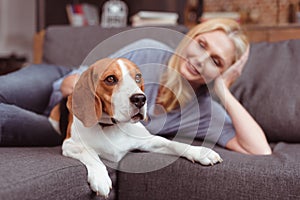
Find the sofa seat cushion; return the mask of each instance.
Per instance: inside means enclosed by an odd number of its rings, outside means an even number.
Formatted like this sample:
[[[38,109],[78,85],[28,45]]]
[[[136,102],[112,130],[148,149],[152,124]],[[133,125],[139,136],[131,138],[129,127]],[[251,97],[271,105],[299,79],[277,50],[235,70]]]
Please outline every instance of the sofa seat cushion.
[[[248,61],[240,78],[236,81],[232,87],[232,92],[262,127],[266,134],[267,138],[270,142],[277,142],[281,141],[290,142],[300,142],[300,125],[299,121],[300,115],[300,58],[299,54],[300,50],[300,40],[288,40],[286,41],[270,43],[265,42],[252,44]]]
[[[61,147],[54,147],[50,148],[0,148],[0,199],[12,200],[27,199],[54,199],[104,199],[97,196],[91,191],[87,181],[87,172],[84,166],[77,160],[65,157],[61,155]],[[111,175],[114,185],[116,178],[115,170],[111,170]],[[115,199],[115,193],[113,190],[110,195],[109,199]]]
[[[300,177],[300,144],[294,144],[278,143],[274,147],[272,156],[260,156],[246,155],[234,152],[218,147],[214,148],[224,160],[222,163],[212,166],[202,166],[199,164],[194,164],[187,160],[182,158],[178,159],[172,164],[158,170],[145,173],[137,173],[119,172],[118,178],[119,200],[126,199],[134,200],[147,199],[174,199],[178,200],[195,199],[268,199],[300,199],[300,187],[299,183]],[[170,160],[172,156],[144,153],[128,154],[122,161],[120,168],[133,169],[139,166],[154,165],[156,161],[159,166],[166,160]]]

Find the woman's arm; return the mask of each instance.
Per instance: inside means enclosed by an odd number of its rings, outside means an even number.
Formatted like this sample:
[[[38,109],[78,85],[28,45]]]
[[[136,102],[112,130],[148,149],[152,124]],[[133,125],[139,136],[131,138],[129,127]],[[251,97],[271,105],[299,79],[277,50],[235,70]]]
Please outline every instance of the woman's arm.
[[[228,88],[228,86],[232,81],[224,82],[223,76],[219,76],[215,81],[214,89],[218,97],[220,98],[221,102],[225,108],[232,120],[234,127],[236,131],[236,136],[229,141],[226,146],[229,149],[239,152],[247,154],[271,154],[271,150],[264,133],[262,129],[243,106],[239,102],[232,94]]]
[[[73,70],[71,70],[73,71],[60,79],[56,81],[58,86],[57,88],[59,88],[61,93],[62,93],[62,96],[65,97],[69,95],[73,92],[74,87],[80,76],[88,67],[87,65],[83,65],[78,68]]]

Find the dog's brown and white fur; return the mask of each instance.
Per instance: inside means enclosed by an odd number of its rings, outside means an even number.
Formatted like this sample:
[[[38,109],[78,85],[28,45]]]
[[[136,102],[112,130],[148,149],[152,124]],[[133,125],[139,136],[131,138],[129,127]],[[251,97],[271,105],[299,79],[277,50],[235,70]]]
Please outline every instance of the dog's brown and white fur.
[[[92,190],[103,196],[107,197],[112,186],[112,183],[105,166],[99,157],[116,162],[120,161],[127,152],[135,149],[166,154],[182,156],[194,162],[198,162],[204,165],[211,165],[223,161],[218,154],[212,150],[204,147],[197,146],[193,146],[169,140],[162,137],[152,135],[137,121],[146,119],[146,98],[143,91],[143,80],[141,77],[141,73],[135,64],[126,59],[110,59],[106,58],[98,61],[82,74],[74,89],[73,94],[68,97],[68,108],[71,114],[69,121],[67,137],[63,143],[62,149],[63,155],[80,160],[86,166],[88,173],[88,181]],[[57,119],[54,115],[56,108],[50,116],[50,121],[57,130]],[[111,126],[102,126],[107,123]]]

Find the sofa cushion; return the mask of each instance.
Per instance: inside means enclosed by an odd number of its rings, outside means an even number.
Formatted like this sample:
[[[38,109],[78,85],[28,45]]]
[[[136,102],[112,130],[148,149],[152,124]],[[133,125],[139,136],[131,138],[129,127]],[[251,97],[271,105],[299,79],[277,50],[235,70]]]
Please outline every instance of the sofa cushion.
[[[232,92],[258,122],[264,130],[269,141],[274,142],[280,141],[293,142],[300,142],[300,125],[299,121],[300,117],[300,58],[299,54],[300,50],[300,40],[289,40],[287,41],[272,43],[256,43],[251,45],[249,59],[240,78],[236,81],[232,87]]]
[[[84,165],[77,160],[65,157],[61,155],[61,147],[53,147],[51,148],[0,148],[0,175],[1,179],[0,184],[0,199],[12,200],[25,199],[41,199],[45,200],[68,199],[105,199],[97,196],[91,190],[87,182],[87,172]],[[114,186],[116,179],[116,172],[109,168]],[[109,199],[115,199],[116,195],[114,189],[110,194]]]
[[[176,47],[184,35],[181,33],[185,33],[189,30],[186,27],[181,25],[181,26],[150,27],[144,27],[134,28],[130,27],[118,28],[102,28],[98,26],[73,27],[69,26],[51,26],[47,28],[44,42],[43,53],[43,62],[71,67],[77,67],[82,64],[90,65],[96,60],[106,57],[120,49],[120,48],[137,40],[145,38],[151,38],[165,43],[172,47]],[[88,63],[84,63],[86,57],[102,42],[100,51],[94,52],[96,58],[92,58]],[[111,39],[107,41],[108,37]]]
[[[194,164],[187,160],[182,158],[176,159],[172,164],[155,171],[150,171],[147,173],[131,173],[124,171],[118,173],[118,189],[119,187],[118,199],[122,200],[125,199],[135,200],[146,199],[162,199],[191,200],[222,199],[227,200],[260,199],[268,200],[279,199],[300,199],[300,187],[299,183],[300,175],[300,159],[299,144],[294,144],[278,143],[274,147],[272,156],[261,156],[247,155],[234,152],[218,147],[214,149],[220,154],[224,161],[213,166],[202,166],[199,164]],[[134,154],[129,154],[121,161],[120,168],[132,169],[150,166],[161,165],[167,160],[171,160],[173,156],[162,155],[146,153],[138,153]]]

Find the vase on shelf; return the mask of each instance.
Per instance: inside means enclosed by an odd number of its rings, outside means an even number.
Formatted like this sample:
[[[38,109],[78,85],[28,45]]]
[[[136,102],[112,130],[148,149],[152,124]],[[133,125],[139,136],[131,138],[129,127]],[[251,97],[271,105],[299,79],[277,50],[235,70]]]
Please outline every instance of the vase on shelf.
[[[103,7],[102,12],[101,26],[105,28],[110,28],[117,27],[115,28],[121,27],[125,27],[127,24],[127,20],[128,10],[127,6],[123,1],[119,0],[110,0],[106,2]]]

